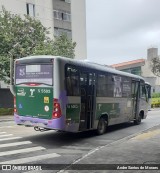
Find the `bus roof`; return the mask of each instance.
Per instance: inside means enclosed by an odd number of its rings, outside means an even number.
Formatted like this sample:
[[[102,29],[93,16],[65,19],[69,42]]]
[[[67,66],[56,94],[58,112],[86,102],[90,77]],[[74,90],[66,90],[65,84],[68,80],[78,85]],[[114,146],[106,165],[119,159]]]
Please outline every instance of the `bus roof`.
[[[143,80],[145,79],[140,76],[136,75],[121,71],[117,70],[107,66],[103,65],[88,61],[78,60],[68,58],[59,56],[47,55],[36,55],[34,56],[30,56],[22,58],[16,60],[16,62],[25,63],[31,62],[35,62],[35,60],[49,60],[54,58],[63,60],[64,61],[67,63],[69,63],[73,65],[77,65],[88,68],[92,68],[93,69],[111,73],[120,75],[134,78],[141,80],[145,81]]]
[[[152,85],[148,82],[145,82],[146,85],[150,85],[150,86]]]

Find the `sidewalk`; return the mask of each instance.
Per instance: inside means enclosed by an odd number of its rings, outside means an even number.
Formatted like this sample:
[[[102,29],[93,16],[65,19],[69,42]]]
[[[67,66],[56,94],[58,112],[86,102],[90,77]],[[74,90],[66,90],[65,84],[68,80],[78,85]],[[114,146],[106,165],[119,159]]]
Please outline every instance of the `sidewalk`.
[[[143,166],[143,164],[149,164],[147,165],[154,164],[159,164],[158,167],[160,169],[160,125],[159,125],[144,131],[142,133],[133,135],[129,137],[124,138],[121,140],[116,141],[110,144],[96,149],[89,154],[85,156],[81,159],[74,163],[77,164],[91,164],[95,165],[102,164],[123,164],[119,166],[122,166],[126,164],[139,164]],[[123,170],[119,169],[118,172],[122,173],[127,172],[136,172],[141,173],[148,172],[160,172],[160,170],[130,170]],[[93,170],[89,172],[96,172],[94,173],[101,172],[109,173],[111,172],[115,172],[117,173],[117,170],[116,171],[110,170],[93,171]],[[88,172],[90,171],[85,171]]]
[[[160,108],[152,108],[148,111],[159,111],[160,109]]]
[[[12,115],[0,115],[0,122],[9,121],[13,121],[14,120],[14,116]]]

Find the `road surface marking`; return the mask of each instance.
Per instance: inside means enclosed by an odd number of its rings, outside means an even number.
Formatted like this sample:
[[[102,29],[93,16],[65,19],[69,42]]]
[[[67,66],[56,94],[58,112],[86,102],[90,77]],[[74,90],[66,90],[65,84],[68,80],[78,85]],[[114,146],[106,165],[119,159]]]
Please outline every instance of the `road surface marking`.
[[[0,135],[0,138],[8,137],[9,136],[13,136],[13,134],[7,134],[5,135]]]
[[[12,137],[10,138],[6,138],[0,139],[0,141],[4,141],[9,140],[19,139],[23,137]]]
[[[12,160],[7,161],[3,162],[0,162],[0,164],[23,164],[31,162],[31,163],[35,161],[40,161],[41,160],[53,158],[58,157],[60,157],[60,155],[55,153],[51,153],[51,154],[40,155],[31,157],[24,158]]]
[[[0,127],[1,129],[4,128],[11,128],[17,126],[15,125],[11,126],[4,126]]]
[[[30,141],[24,141],[20,142],[10,143],[4,144],[0,144],[0,148],[9,147],[21,145],[29,144],[33,143]]]
[[[26,173],[41,173],[41,171],[40,170],[36,171],[38,170],[31,170],[33,171],[23,172]],[[49,171],[45,170],[43,170],[43,173],[46,173],[44,172],[49,173]],[[67,172],[66,171],[66,173],[67,173]]]
[[[0,141],[6,141],[10,140],[19,139],[23,137],[13,137],[11,138],[6,138],[0,139]]]
[[[76,150],[76,149],[80,150],[84,150],[93,149],[93,147],[86,147],[80,146],[76,146],[70,145],[72,146],[63,146],[63,150],[64,149],[68,148],[66,149],[71,149],[74,150],[72,149]]]
[[[160,134],[160,130],[158,129],[156,130],[154,130],[143,133],[136,136],[131,139],[132,140],[143,140],[151,138],[159,134]]]
[[[0,134],[5,134],[7,132],[0,132]]]
[[[76,149],[78,150],[74,149],[66,149],[68,148],[64,149],[60,148],[62,149],[58,150],[58,153],[57,150],[58,149],[52,149],[52,151],[57,153],[59,154],[60,153],[66,154],[65,153],[69,154],[67,153],[72,154],[76,154],[81,153],[79,154],[86,152],[83,150],[84,151],[80,150]]]
[[[30,152],[32,152],[45,149],[46,148],[40,146],[38,147],[33,147],[24,149],[14,150],[10,151],[0,152],[0,157],[3,156],[17,154],[21,153],[19,154],[23,153]]]

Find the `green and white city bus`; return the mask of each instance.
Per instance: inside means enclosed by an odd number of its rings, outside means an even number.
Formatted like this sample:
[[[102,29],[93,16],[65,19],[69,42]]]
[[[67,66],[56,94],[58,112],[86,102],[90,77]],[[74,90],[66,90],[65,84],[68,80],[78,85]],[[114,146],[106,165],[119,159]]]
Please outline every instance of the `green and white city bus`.
[[[15,122],[19,125],[33,126],[37,130],[46,130],[51,129],[70,132],[78,132],[96,129],[98,134],[102,134],[106,131],[106,127],[112,125],[132,121],[136,124],[141,124],[141,119],[145,119],[147,115],[148,100],[148,91],[143,78],[138,76],[123,72],[98,64],[74,60],[67,58],[51,56],[31,56],[15,60],[14,69],[14,86],[11,87],[14,88],[14,116]]]

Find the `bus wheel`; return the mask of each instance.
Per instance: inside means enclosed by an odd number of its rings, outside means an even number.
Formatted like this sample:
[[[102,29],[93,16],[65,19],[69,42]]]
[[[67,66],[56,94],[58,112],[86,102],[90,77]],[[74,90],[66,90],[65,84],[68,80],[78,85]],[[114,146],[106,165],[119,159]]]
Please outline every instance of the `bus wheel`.
[[[104,134],[106,131],[106,126],[107,128],[106,123],[106,122],[104,118],[100,118],[98,123],[97,130],[97,134],[100,135]]]
[[[134,119],[134,124],[137,125],[139,125],[141,123],[142,117],[141,112],[135,121]]]

